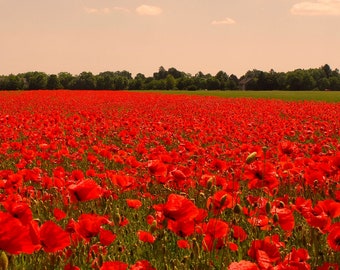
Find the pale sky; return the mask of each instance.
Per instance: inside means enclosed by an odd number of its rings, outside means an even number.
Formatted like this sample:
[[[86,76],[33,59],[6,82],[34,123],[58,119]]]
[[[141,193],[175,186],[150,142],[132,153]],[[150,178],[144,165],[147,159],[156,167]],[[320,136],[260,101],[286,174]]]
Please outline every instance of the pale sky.
[[[150,77],[161,65],[166,69],[173,67],[193,75],[199,71],[214,75],[220,70],[240,76],[253,69],[268,71],[272,69],[285,72],[299,68],[317,68],[328,63],[332,69],[340,68],[340,0],[180,0],[18,0],[0,0],[0,75],[16,74],[31,71],[41,71],[53,75],[65,70],[75,75],[87,70],[95,74],[105,71],[117,71],[128,70],[133,76],[140,72]]]

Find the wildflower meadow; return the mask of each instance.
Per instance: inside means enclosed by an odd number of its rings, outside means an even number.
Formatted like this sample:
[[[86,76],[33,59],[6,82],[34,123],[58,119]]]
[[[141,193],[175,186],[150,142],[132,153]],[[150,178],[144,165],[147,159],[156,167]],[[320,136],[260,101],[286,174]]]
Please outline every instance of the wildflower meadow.
[[[311,101],[289,101],[248,98],[228,98],[121,91],[40,91],[0,91],[0,269],[55,269],[72,270],[83,269],[118,270],[157,269],[215,269],[332,270],[339,269],[340,255],[340,104]]]

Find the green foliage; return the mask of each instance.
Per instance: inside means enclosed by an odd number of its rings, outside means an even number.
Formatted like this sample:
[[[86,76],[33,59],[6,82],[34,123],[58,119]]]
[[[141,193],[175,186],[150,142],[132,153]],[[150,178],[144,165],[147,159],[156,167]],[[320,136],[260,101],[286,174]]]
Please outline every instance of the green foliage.
[[[193,75],[180,71],[173,67],[166,70],[162,65],[157,72],[153,73],[153,77],[146,77],[143,73],[138,73],[134,78],[129,71],[106,71],[95,75],[90,72],[83,72],[78,75],[73,75],[67,72],[61,72],[57,75],[54,74],[48,75],[42,72],[29,72],[22,74],[15,75],[13,74],[0,76],[0,90],[51,89],[74,89],[120,90],[211,90],[291,90],[295,91],[304,90],[340,90],[340,74],[338,69],[332,70],[328,64],[317,68],[305,69],[297,69],[286,73],[282,72],[276,72],[272,69],[268,72],[257,70],[250,70],[244,75],[239,78],[233,74],[229,75],[222,70],[217,72],[215,76],[200,71]]]

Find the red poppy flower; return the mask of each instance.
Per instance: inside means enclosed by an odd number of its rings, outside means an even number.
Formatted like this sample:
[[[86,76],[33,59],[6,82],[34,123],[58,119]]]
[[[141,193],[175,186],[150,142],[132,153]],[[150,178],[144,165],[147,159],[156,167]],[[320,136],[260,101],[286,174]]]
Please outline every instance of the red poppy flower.
[[[190,243],[186,240],[180,239],[182,240],[178,240],[177,243],[177,245],[178,247],[183,249],[187,249],[191,248]]]
[[[236,202],[236,198],[235,198],[227,192],[223,190],[219,190],[221,191],[218,191],[212,196],[208,198],[207,203],[207,207],[209,210],[211,206],[215,215],[217,215],[221,213],[223,211],[228,208],[232,208],[235,206]]]
[[[61,250],[70,245],[70,237],[68,233],[63,230],[63,229],[53,222],[51,221],[47,221],[41,226],[40,231],[40,239],[43,249],[47,252],[55,252]]]
[[[29,224],[32,220],[33,217],[32,212],[28,204],[23,202],[6,201],[2,203],[2,204],[7,211],[14,217],[21,221],[22,224],[25,225]]]
[[[156,270],[156,268],[152,267],[152,266],[149,261],[145,260],[140,260],[142,261],[139,261],[132,265],[131,266],[129,269],[130,270]]]
[[[252,258],[256,260],[258,264],[261,268],[268,269],[274,265],[272,264],[277,262],[281,259],[279,250],[277,246],[271,239],[267,238],[263,240],[253,240],[250,248],[248,251],[248,255]]]
[[[104,262],[100,269],[101,270],[127,270],[128,268],[128,264],[124,263],[125,262],[115,261],[112,261],[108,262]]]
[[[75,266],[70,263],[68,264],[64,267],[64,270],[81,270],[79,267]]]
[[[286,231],[291,231],[294,229],[295,225],[295,221],[293,213],[290,209],[286,208],[281,208],[273,207],[272,211],[271,209],[272,214],[277,214],[278,216],[278,222],[282,229]]]
[[[169,219],[168,222],[168,229],[172,231],[176,234],[181,237],[185,237],[191,235],[195,232],[195,222],[194,220],[182,221],[174,221]]]
[[[70,190],[71,200],[74,202],[83,201],[87,201],[97,199],[101,197],[103,193],[103,191],[101,187],[93,180],[87,179],[88,180],[83,180],[77,183],[78,184],[73,184],[68,187],[69,192]]]
[[[151,233],[144,231],[138,231],[137,233],[139,240],[144,241],[142,242],[154,243],[155,239],[156,241],[156,237],[154,237]]]
[[[0,250],[2,250],[12,254],[16,254],[25,253],[30,254],[35,251],[40,249],[39,238],[37,231],[34,227],[35,227],[35,223],[24,225],[19,220],[8,213],[0,212]]]
[[[268,230],[269,228],[269,220],[268,216],[264,215],[256,215],[249,218],[248,217],[248,222],[253,226],[259,227],[263,230]]]
[[[63,211],[57,208],[56,207],[53,211],[54,217],[57,218],[55,219],[59,221],[65,218],[66,217],[66,213]]]
[[[340,222],[338,222],[333,224],[332,224],[330,228],[330,231],[328,235],[327,240],[329,247],[335,251],[339,252],[340,250]]]
[[[176,169],[172,171],[171,170],[170,175],[177,181],[181,181],[185,180],[187,176],[180,170],[178,169]]]
[[[108,172],[108,174],[113,184],[119,187],[123,190],[125,191],[130,190],[136,187],[136,181],[134,177],[125,175],[119,175],[114,173]]]
[[[335,202],[337,201],[330,199],[326,199],[328,200],[318,201],[317,206],[321,207],[326,214],[331,218],[336,218],[340,216],[340,202]]]
[[[318,270],[331,270],[329,269],[335,270],[339,270],[340,265],[336,263],[334,263],[324,262],[322,265],[316,268]]]
[[[310,258],[307,250],[302,248],[298,249],[296,249],[293,247],[292,251],[285,257],[284,261],[279,263],[277,266],[278,269],[293,269],[310,270],[311,268],[309,264],[307,262]]]
[[[249,261],[241,260],[242,261],[232,263],[228,266],[228,270],[259,270],[258,266],[254,263]]]
[[[164,163],[159,160],[149,160],[147,165],[149,169],[150,173],[156,176],[163,176],[163,177],[167,175],[167,167]]]
[[[170,194],[167,201],[163,206],[163,212],[165,217],[176,221],[189,221],[194,219],[198,216],[199,212],[199,211],[195,204],[190,200],[180,195],[174,194]]]
[[[262,188],[266,191],[267,191],[271,194],[272,194],[274,189],[278,187],[279,183],[279,181],[276,176],[275,166],[267,161],[268,162],[264,163],[261,161],[256,161],[248,165],[247,165],[245,170],[244,177],[247,180],[249,180],[248,185],[249,189]]]
[[[126,199],[126,201],[129,207],[132,208],[137,209],[141,207],[142,206],[142,202],[140,200],[134,199]]]
[[[100,228],[99,235],[99,239],[102,245],[103,244],[104,246],[108,246],[114,242],[117,236],[109,230],[107,230]]]
[[[93,237],[98,235],[100,231],[102,225],[107,224],[112,224],[108,219],[102,216],[94,214],[82,214],[79,218],[77,223],[75,224],[74,228],[78,235],[88,241]]]
[[[233,237],[234,239],[238,239],[241,243],[242,242],[247,239],[247,234],[242,227],[235,225],[233,225],[232,228],[233,233]]]
[[[209,250],[210,251],[214,249],[218,249],[224,246],[225,246],[225,238],[229,232],[229,225],[225,222],[223,220],[217,219],[210,219],[206,225],[204,227],[203,232],[205,235],[203,241],[203,246],[205,250]]]

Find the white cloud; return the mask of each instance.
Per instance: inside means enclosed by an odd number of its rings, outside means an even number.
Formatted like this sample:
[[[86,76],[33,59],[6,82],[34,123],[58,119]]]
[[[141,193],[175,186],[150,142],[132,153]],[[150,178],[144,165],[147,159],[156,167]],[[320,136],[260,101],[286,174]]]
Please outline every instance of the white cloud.
[[[226,18],[222,20],[215,20],[210,23],[213,25],[229,25],[237,23],[235,22],[236,21],[230,18]]]
[[[162,13],[162,9],[156,6],[142,5],[136,8],[136,12],[140,15],[154,16],[159,15]]]
[[[93,8],[85,7],[84,9],[86,13],[91,14],[107,14],[111,13],[111,9],[109,8]]]
[[[340,15],[340,0],[317,0],[315,1],[306,1],[298,3],[292,6],[291,11],[292,14],[295,15],[318,16],[327,15],[334,15],[332,16]]]
[[[112,8],[113,11],[125,13],[130,13],[130,10],[124,7],[123,7],[116,6]]]

